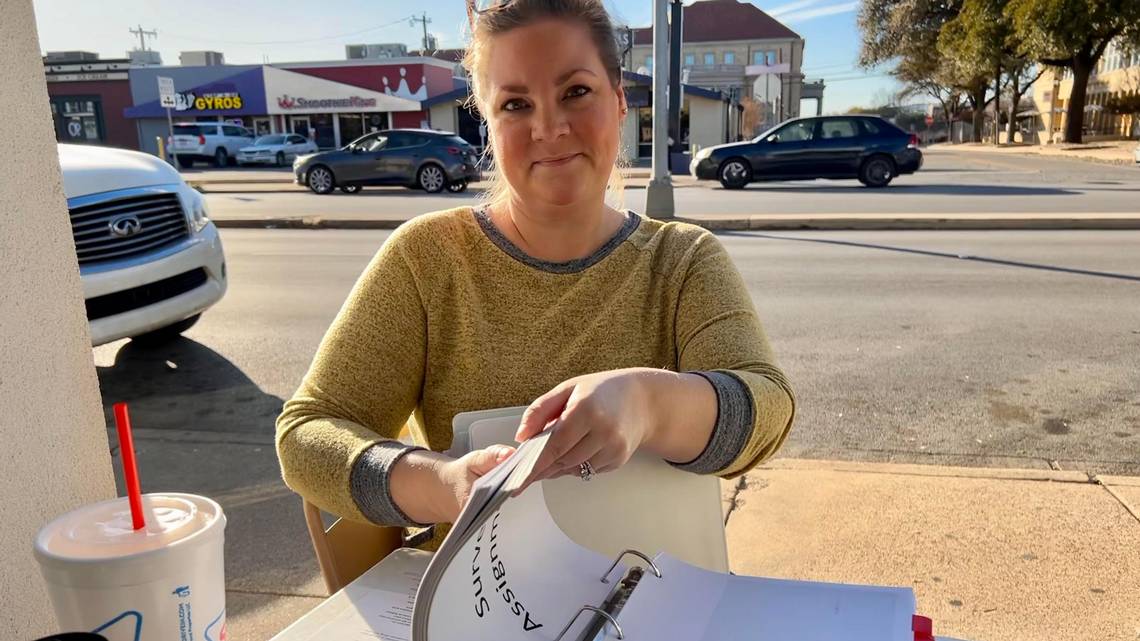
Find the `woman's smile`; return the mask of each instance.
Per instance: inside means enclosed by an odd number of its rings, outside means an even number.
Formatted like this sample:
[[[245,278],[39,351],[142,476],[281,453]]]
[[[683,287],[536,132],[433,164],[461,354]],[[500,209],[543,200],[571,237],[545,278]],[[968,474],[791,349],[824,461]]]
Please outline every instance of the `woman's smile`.
[[[566,154],[548,157],[535,162],[535,166],[542,167],[560,167],[568,164],[578,158],[582,157],[582,153],[572,153],[570,154]]]

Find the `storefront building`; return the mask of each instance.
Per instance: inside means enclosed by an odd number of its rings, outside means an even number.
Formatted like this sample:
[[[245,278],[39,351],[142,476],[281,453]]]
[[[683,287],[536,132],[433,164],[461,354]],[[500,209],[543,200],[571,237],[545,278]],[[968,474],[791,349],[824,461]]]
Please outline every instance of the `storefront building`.
[[[322,148],[338,148],[363,134],[392,127],[431,127],[430,113],[422,103],[432,95],[449,91],[454,87],[451,64],[429,58],[409,58],[378,61],[356,61],[237,66],[227,65],[192,67],[147,67],[130,69],[130,88],[134,105],[126,110],[126,116],[135,121],[141,150],[157,154],[157,138],[167,136],[166,110],[159,105],[158,77],[172,77],[176,92],[176,106],[170,111],[173,122],[220,121],[239,124],[260,135],[285,132],[297,133],[315,141]]]
[[[124,116],[124,110],[133,104],[128,73],[130,60],[95,60],[62,60],[45,62],[44,68],[56,138],[61,143],[95,144],[135,149],[138,141],[133,123]]]

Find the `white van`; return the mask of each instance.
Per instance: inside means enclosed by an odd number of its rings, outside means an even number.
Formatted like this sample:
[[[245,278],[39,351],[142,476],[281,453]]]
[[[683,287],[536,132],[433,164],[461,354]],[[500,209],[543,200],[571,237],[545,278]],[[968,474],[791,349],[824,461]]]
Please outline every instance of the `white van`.
[[[227,288],[225,257],[217,229],[209,219],[203,195],[188,186],[170,165],[148,154],[99,146],[61,144],[57,145],[93,346],[129,337],[146,342],[157,342],[178,336],[197,321],[201,313],[221,299]]]

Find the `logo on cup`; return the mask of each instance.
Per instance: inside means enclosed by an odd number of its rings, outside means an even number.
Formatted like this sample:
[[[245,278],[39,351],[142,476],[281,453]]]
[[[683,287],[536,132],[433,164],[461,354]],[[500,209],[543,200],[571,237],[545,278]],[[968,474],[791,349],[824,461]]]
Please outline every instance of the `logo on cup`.
[[[172,594],[180,598],[185,598],[190,596],[190,586],[180,586],[175,589]]]

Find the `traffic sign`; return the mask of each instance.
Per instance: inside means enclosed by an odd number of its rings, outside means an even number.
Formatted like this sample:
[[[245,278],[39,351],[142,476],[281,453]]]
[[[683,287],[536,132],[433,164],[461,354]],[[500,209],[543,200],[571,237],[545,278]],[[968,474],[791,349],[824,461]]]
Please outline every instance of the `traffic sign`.
[[[158,86],[160,95],[160,106],[166,108],[173,108],[176,106],[175,97],[175,92],[173,79],[169,77],[157,77]]]

